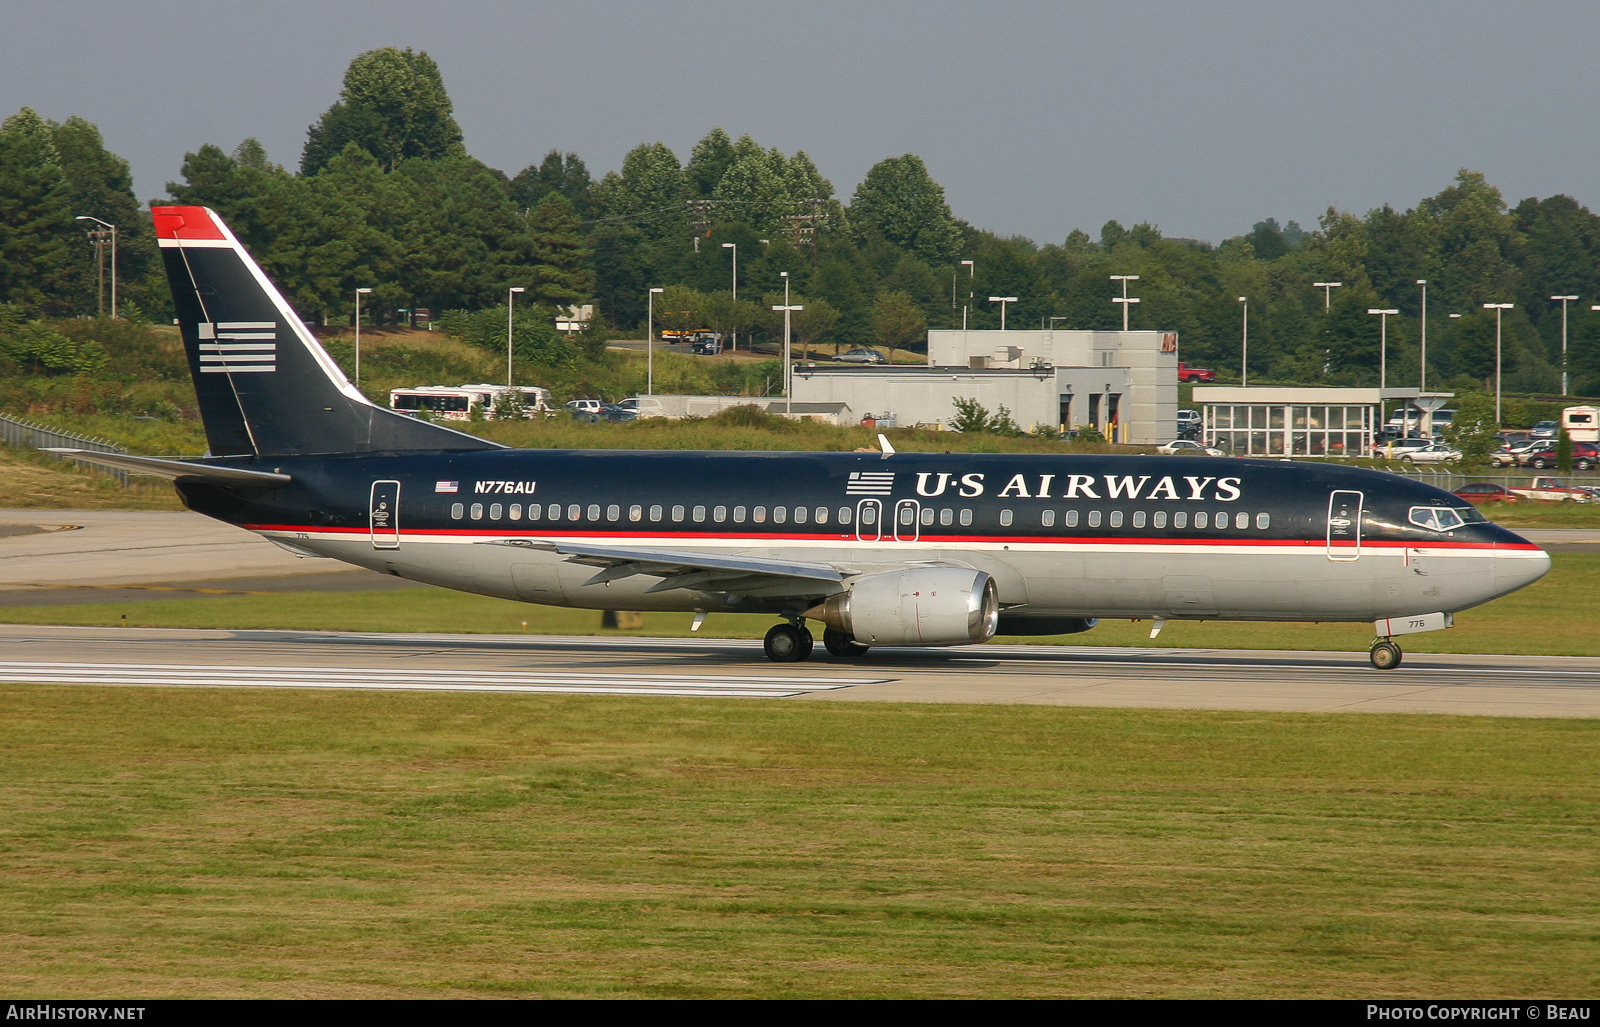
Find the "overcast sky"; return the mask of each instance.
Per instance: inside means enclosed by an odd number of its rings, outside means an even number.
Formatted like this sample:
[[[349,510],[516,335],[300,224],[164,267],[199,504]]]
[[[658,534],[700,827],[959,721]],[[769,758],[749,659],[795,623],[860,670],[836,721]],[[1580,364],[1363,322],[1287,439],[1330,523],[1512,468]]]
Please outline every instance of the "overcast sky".
[[[296,168],[306,129],[336,99],[343,70],[358,52],[386,45],[427,50],[439,63],[470,153],[511,175],[553,148],[579,153],[597,179],[638,142],[662,140],[681,156],[714,125],[787,152],[805,149],[846,200],[873,162],[909,151],[922,156],[958,216],[981,228],[1057,243],[1074,227],[1096,234],[1106,220],[1155,222],[1166,235],[1220,241],[1269,216],[1311,227],[1329,204],[1359,213],[1387,203],[1403,209],[1447,186],[1462,166],[1485,173],[1510,201],[1562,192],[1600,206],[1600,163],[1594,155],[1600,3],[1401,0],[1067,3],[676,2],[340,1],[262,3],[177,0],[7,0],[0,42],[0,118],[26,105],[57,121],[76,113],[99,125],[110,148],[131,161],[140,199],[163,197],[187,150],[258,137],[275,161]]]

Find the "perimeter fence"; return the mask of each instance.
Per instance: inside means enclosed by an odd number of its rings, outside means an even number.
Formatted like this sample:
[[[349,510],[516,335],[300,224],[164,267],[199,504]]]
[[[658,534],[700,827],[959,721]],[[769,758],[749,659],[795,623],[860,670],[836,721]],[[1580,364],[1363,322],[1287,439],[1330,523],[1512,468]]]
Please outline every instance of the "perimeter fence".
[[[99,452],[127,454],[126,448],[105,439],[81,436],[52,429],[39,424],[0,415],[0,441],[19,448],[39,450],[48,447],[73,448]],[[99,467],[71,457],[58,457],[71,460],[81,466],[89,466],[116,479],[124,488],[128,485],[129,471]]]

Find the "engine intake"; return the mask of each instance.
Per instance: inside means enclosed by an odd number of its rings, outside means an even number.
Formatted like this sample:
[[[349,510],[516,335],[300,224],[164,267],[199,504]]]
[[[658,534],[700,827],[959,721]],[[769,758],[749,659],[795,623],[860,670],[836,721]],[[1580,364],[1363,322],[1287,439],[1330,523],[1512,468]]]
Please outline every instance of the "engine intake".
[[[847,633],[862,645],[952,645],[985,642],[994,636],[1000,618],[995,582],[986,572],[954,567],[928,567],[865,575],[852,581],[848,590],[805,612],[805,616],[822,621],[831,628]]]

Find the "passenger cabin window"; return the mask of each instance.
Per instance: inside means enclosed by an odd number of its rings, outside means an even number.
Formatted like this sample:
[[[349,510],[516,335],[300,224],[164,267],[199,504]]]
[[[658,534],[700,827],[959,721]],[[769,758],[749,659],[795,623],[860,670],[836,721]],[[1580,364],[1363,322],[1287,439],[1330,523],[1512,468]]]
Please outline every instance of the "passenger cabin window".
[[[793,519],[796,524],[805,524],[808,519],[808,515],[809,511],[803,507],[796,507],[794,511],[794,515]]]
[[[971,526],[973,522],[973,511],[970,509],[962,509],[960,512],[959,521],[962,526]]]
[[[1009,509],[1001,509],[999,521],[1001,526],[1010,526],[1013,522],[1013,511]]]
[[[825,525],[828,521],[828,508],[819,506],[815,510],[814,522],[819,525]]]
[[[727,507],[719,505],[714,508],[713,513],[713,520],[717,523],[721,523],[725,522],[727,515]]]
[[[850,507],[840,507],[838,510],[838,523],[842,525],[848,525],[852,523],[852,511]]]
[[[1143,510],[1135,510],[1132,515],[1132,526],[1136,528],[1144,528],[1146,524],[1146,512]]]
[[[630,506],[628,518],[630,521],[637,522],[643,519],[643,506],[636,504]]]
[[[1152,517],[1153,527],[1159,529],[1163,529],[1167,526],[1168,516],[1166,511],[1162,510],[1158,510],[1153,513]]]
[[[1102,521],[1102,512],[1096,509],[1088,512],[1087,525],[1092,528],[1096,528],[1100,526]]]
[[[673,522],[683,522],[685,515],[685,507],[682,505],[673,505],[671,513],[671,518]]]
[[[1076,528],[1079,523],[1079,511],[1075,509],[1070,509],[1065,512],[1064,519],[1064,526],[1071,528]]]
[[[706,518],[706,507],[702,505],[696,505],[692,511],[692,518],[695,523],[703,523]]]
[[[743,523],[746,519],[746,508],[743,506],[734,506],[732,513],[734,523]]]
[[[557,521],[561,519],[562,508],[560,504],[553,503],[548,506],[547,516],[550,520]]]
[[[581,520],[582,510],[581,506],[577,504],[570,504],[567,508],[567,519],[573,521],[577,521]]]
[[[539,504],[530,504],[528,507],[528,518],[531,520],[537,520],[541,518],[543,507]]]
[[[1264,530],[1270,527],[1270,514],[1263,512],[1256,515],[1256,526],[1258,530]]]
[[[606,517],[608,521],[615,521],[620,520],[621,514],[621,510],[619,505],[613,504],[607,506]]]
[[[869,505],[862,507],[861,514],[860,523],[865,526],[873,526],[876,522],[876,507]]]
[[[765,523],[767,514],[765,506],[757,506],[753,508],[752,519],[755,523]]]
[[[502,504],[491,504],[489,511],[489,518],[492,520],[499,520],[502,518],[503,510]]]
[[[450,515],[452,519],[462,519],[465,512],[464,504],[460,503],[453,503],[450,509]]]
[[[1182,529],[1187,527],[1188,521],[1188,515],[1186,511],[1175,511],[1173,514],[1173,527],[1177,529]]]
[[[1464,521],[1456,511],[1448,508],[1424,507],[1410,508],[1409,517],[1410,523],[1429,530],[1440,531],[1449,531],[1462,525]]]
[[[509,509],[509,518],[514,521],[522,519],[523,509],[521,504],[512,504]]]
[[[772,519],[774,523],[779,524],[785,523],[787,519],[787,508],[780,506],[773,508],[772,515]]]
[[[653,522],[658,522],[662,520],[663,514],[663,507],[660,505],[651,505],[649,512],[649,519]]]
[[[476,503],[471,505],[470,515],[471,519],[476,520],[482,519],[484,511],[483,504]]]
[[[949,526],[953,524],[954,518],[954,511],[949,508],[944,508],[939,511],[939,524],[942,526]]]

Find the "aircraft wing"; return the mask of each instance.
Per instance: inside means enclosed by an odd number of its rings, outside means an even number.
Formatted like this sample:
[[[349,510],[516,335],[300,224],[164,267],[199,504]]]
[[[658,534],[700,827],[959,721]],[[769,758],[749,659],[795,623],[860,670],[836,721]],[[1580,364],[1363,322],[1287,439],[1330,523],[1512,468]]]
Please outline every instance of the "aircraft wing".
[[[547,540],[507,539],[482,543],[557,552],[568,557],[571,562],[600,568],[584,585],[600,584],[636,575],[656,576],[663,579],[646,591],[652,593],[682,588],[763,598],[822,597],[845,591],[842,573],[829,565],[725,554],[713,554],[595,544],[579,540]]]
[[[235,487],[273,487],[289,483],[292,479],[290,475],[175,459],[137,456],[69,448],[41,447],[42,451],[85,462],[173,480],[203,481]]]

